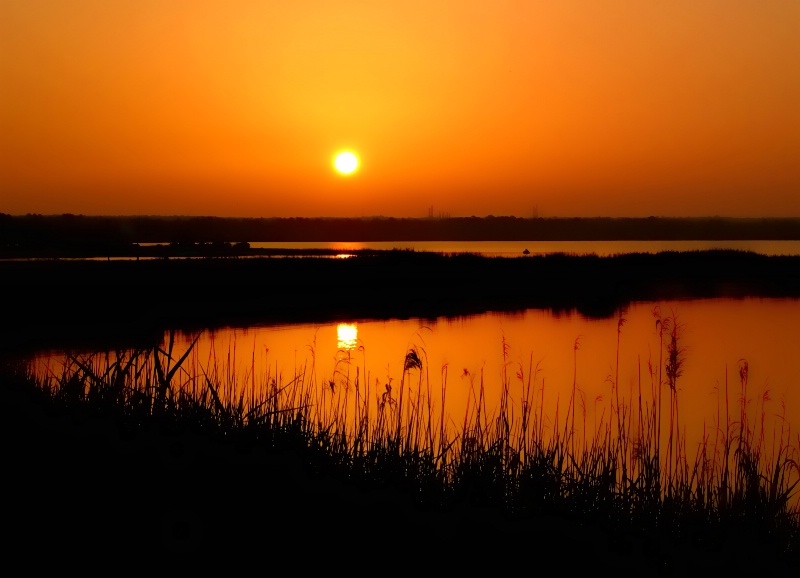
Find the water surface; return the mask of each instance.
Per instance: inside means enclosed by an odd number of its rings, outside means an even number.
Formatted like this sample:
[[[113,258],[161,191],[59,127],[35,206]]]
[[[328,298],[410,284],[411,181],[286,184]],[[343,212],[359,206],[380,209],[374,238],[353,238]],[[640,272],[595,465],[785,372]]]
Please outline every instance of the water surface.
[[[617,427],[610,417],[621,407],[634,431],[638,426],[638,408],[657,406],[660,389],[662,413],[669,414],[671,396],[676,396],[677,424],[690,462],[701,444],[712,444],[722,431],[739,422],[744,408],[748,428],[752,429],[767,453],[777,451],[781,443],[800,446],[800,362],[796,355],[796,331],[800,324],[800,302],[793,300],[750,298],[634,303],[616,318],[588,319],[577,313],[556,314],[543,310],[529,310],[519,314],[485,314],[455,319],[378,321],[343,319],[337,323],[290,325],[225,329],[201,334],[190,359],[197,372],[217,362],[229,363],[242,386],[273,380],[284,384],[300,376],[315,380],[321,393],[319,403],[333,403],[333,397],[368,400],[375,410],[389,385],[395,397],[402,383],[407,395],[423,395],[437,415],[443,408],[450,426],[456,431],[483,392],[486,412],[496,412],[503,385],[508,387],[513,411],[520,415],[522,398],[532,400],[547,429],[563,421],[574,388],[576,395],[576,436],[589,440],[606,427]],[[677,322],[682,367],[673,392],[667,384],[666,368],[670,330]],[[423,368],[405,371],[406,354],[413,349],[419,356]],[[193,337],[186,335],[178,346],[186,348]],[[670,431],[665,421],[661,432],[665,441]]]
[[[249,246],[255,249],[290,249],[295,250],[330,249],[345,253],[360,250],[411,250],[423,252],[452,253],[473,253],[488,256],[502,256],[511,257],[523,255],[526,249],[531,255],[558,253],[581,255],[595,254],[601,256],[631,253],[655,253],[665,251],[694,251],[720,249],[750,251],[766,255],[800,255],[800,241],[752,240],[726,240],[720,241],[704,240],[678,241],[408,241],[386,242],[252,242]]]

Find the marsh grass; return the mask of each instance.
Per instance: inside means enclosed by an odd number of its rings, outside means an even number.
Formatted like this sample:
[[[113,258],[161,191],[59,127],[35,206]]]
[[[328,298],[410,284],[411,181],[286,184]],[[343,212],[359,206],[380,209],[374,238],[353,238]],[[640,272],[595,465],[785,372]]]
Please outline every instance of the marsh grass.
[[[626,398],[619,390],[616,369],[608,416],[604,406],[599,421],[587,425],[586,400],[574,377],[567,409],[549,416],[545,410],[546,386],[532,357],[527,367],[511,365],[504,339],[499,404],[488,405],[486,375],[465,370],[460,379],[469,385],[469,396],[463,417],[447,415],[448,367],[440,369],[440,394],[434,394],[425,349],[413,344],[404,352],[401,378],[373,379],[366,367],[343,354],[330,377],[318,375],[313,358],[286,376],[251,352],[244,372],[235,345],[220,353],[212,346],[207,360],[200,360],[194,348],[197,337],[182,351],[176,351],[174,334],[170,333],[164,346],[65,358],[62,363],[18,363],[7,377],[32,386],[46,401],[75,414],[111,416],[122,432],[134,436],[137,428],[154,424],[165,430],[191,429],[213,438],[299,454],[311,471],[338,476],[366,488],[396,486],[408,492],[421,509],[446,509],[458,503],[497,507],[516,519],[548,514],[566,515],[623,534],[681,539],[728,535],[746,530],[775,545],[776,552],[796,557],[800,551],[800,512],[795,494],[800,474],[797,457],[800,438],[783,418],[777,430],[769,432],[764,422],[769,395],[766,389],[752,404],[747,361],[739,362],[737,394],[726,376],[713,424],[691,458],[680,419],[677,386],[686,352],[681,345],[681,325],[674,316],[665,319],[654,309],[656,328],[662,344],[656,368],[651,363]],[[577,370],[580,339],[575,340],[573,373]]]

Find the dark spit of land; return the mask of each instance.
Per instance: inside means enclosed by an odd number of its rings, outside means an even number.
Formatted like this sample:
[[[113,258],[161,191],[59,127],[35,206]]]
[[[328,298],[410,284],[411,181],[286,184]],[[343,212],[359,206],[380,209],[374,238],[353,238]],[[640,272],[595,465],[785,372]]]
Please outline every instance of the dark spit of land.
[[[337,252],[326,249],[252,249],[250,242],[401,241],[472,240],[800,240],[800,218],[569,218],[561,219],[501,217],[427,218],[251,218],[49,215],[0,216],[0,287],[3,297],[3,323],[0,329],[0,348],[18,350],[91,344],[83,341],[101,335],[104,347],[132,345],[139,337],[149,343],[167,329],[194,330],[226,326],[366,319],[455,317],[492,311],[513,312],[534,308],[579,312],[587,316],[610,317],[631,302],[714,297],[800,297],[800,257],[762,255],[741,251],[666,252],[657,254],[629,254],[606,257],[559,254],[495,258],[468,254],[448,255],[401,250],[382,251],[360,250],[347,259],[330,259]]]
[[[392,250],[358,254],[346,259],[302,257],[226,257],[119,260],[46,259],[0,261],[0,286],[3,296],[3,322],[0,345],[4,348],[36,349],[81,343],[80,339],[101,336],[108,348],[118,336],[127,346],[132,338],[159,339],[165,329],[192,331],[225,326],[369,319],[458,317],[492,311],[513,313],[532,308],[579,312],[592,317],[611,317],[631,302],[720,297],[800,297],[800,257],[763,255],[740,251],[665,252],[654,254],[628,254],[605,257],[558,254],[507,258]]]

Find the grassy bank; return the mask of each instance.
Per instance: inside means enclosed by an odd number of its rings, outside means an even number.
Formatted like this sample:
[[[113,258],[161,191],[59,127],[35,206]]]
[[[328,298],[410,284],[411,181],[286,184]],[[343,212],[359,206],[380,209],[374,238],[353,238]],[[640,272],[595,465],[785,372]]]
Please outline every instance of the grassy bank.
[[[575,540],[589,532],[602,547],[589,547],[588,558],[567,563],[587,568],[628,560],[630,566],[669,572],[686,568],[788,568],[800,564],[800,520],[794,492],[798,477],[796,433],[782,430],[774,448],[767,447],[747,402],[747,366],[722,400],[720,425],[693,456],[680,436],[681,424],[677,400],[682,360],[678,329],[665,318],[662,327],[663,356],[655,369],[641,381],[634,399],[615,398],[612,414],[587,434],[575,389],[560,414],[546,416],[536,398],[544,388],[532,367],[500,375],[500,406],[487,407],[483,377],[473,382],[472,402],[464,416],[449,421],[444,414],[447,374],[431,377],[423,349],[406,350],[400,383],[370,384],[359,371],[346,377],[317,375],[314,366],[298,368],[291,377],[251,371],[242,376],[231,366],[231,351],[198,365],[190,349],[176,350],[172,341],[156,347],[69,359],[63,367],[38,368],[14,362],[4,367],[3,383],[32,398],[49,413],[85,424],[101,419],[114,439],[135,440],[155,431],[169,441],[167,464],[180,471],[188,437],[196,455],[217,444],[254,463],[280,463],[279,467],[246,477],[194,463],[200,470],[175,488],[164,474],[164,461],[137,469],[141,487],[121,499],[156,500],[158,495],[195,496],[191,509],[196,525],[216,526],[221,511],[238,510],[279,534],[297,532],[293,538],[313,546],[339,544],[331,550],[385,561],[447,546],[465,547],[463,568],[488,560],[495,570],[525,558],[525,551],[574,559]],[[311,497],[307,479],[324,481],[331,502],[323,506]],[[275,477],[293,478],[293,466],[303,472],[300,494],[275,481]],[[115,479],[106,475],[91,482],[102,493]],[[441,398],[431,394],[431,379],[442,379]],[[552,543],[542,537],[549,532],[565,543]],[[742,548],[758,556],[744,558]],[[354,487],[359,497],[349,500]]]

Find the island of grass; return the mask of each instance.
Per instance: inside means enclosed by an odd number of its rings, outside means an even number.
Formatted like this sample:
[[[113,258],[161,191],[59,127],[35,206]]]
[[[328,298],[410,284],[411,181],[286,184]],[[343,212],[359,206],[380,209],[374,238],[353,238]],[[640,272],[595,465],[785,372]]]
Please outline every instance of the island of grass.
[[[226,257],[121,260],[45,259],[0,261],[0,275],[6,309],[0,335],[0,346],[11,347],[45,347],[58,344],[58,340],[103,335],[105,339],[157,335],[169,329],[195,330],[204,328],[276,323],[323,322],[340,319],[432,318],[476,314],[491,311],[511,312],[534,308],[579,312],[586,316],[609,317],[633,301],[722,297],[800,297],[800,256],[767,256],[743,251],[719,250],[606,256],[555,254],[510,258],[488,257],[469,254],[450,255],[394,250],[360,253],[346,259]]]

